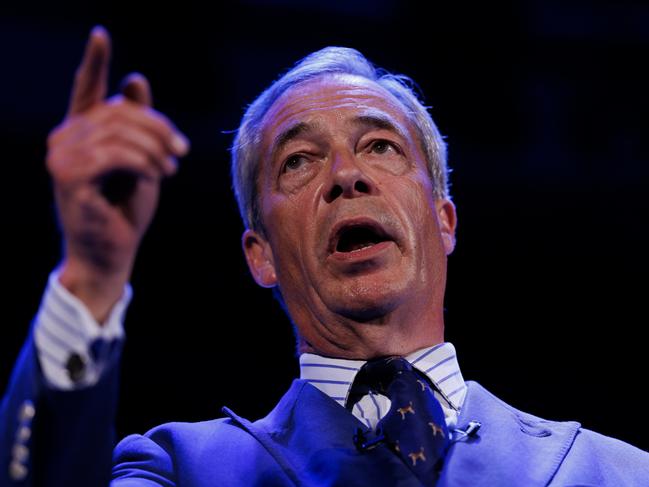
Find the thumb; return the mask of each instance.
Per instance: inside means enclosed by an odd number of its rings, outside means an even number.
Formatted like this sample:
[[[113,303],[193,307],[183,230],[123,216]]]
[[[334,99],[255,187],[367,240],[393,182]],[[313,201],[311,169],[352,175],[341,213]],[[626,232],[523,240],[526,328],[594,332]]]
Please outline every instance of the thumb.
[[[139,73],[130,73],[122,82],[121,87],[121,91],[124,97],[134,102],[150,107],[152,106],[152,97],[150,85],[146,77]]]
[[[111,42],[109,34],[103,27],[98,25],[93,28],[86,46],[82,61],[76,72],[68,110],[68,115],[78,114],[88,109],[105,98],[107,91],[109,65],[111,46]]]

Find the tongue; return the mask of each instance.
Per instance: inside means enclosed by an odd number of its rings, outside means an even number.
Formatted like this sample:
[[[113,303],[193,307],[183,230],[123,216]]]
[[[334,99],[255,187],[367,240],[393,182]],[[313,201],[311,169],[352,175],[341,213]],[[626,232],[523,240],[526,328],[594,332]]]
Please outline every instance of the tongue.
[[[372,246],[384,240],[372,230],[364,227],[357,227],[348,230],[343,233],[340,238],[337,245],[336,250],[340,252],[351,252]]]
[[[374,243],[376,242],[359,242],[351,244],[346,250],[343,250],[343,252],[353,252],[362,249],[370,247],[376,244]]]

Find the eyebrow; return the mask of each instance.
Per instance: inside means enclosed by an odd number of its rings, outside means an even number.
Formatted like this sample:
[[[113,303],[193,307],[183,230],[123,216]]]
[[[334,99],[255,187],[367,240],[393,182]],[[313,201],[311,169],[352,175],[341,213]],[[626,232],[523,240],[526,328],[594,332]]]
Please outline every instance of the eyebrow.
[[[281,133],[276,137],[272,146],[272,156],[281,151],[283,147],[291,141],[306,133],[314,131],[316,127],[314,124],[305,122],[300,122],[293,125]]]
[[[403,128],[389,117],[381,112],[370,111],[368,113],[357,116],[350,120],[350,124],[362,127],[369,127],[387,130],[395,133],[403,138],[407,138]],[[291,141],[305,134],[318,130],[318,124],[307,122],[298,122],[282,132],[275,138],[272,146],[271,155],[272,159]]]
[[[369,127],[391,131],[404,138],[407,138],[405,132],[401,126],[393,121],[391,118],[379,112],[380,113],[369,113],[358,116],[351,120],[351,123],[358,126]]]

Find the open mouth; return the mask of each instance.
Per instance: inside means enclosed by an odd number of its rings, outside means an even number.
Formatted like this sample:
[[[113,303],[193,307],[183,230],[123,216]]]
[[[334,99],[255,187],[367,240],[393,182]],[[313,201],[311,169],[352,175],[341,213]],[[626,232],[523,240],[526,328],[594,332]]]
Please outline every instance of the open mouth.
[[[369,224],[354,224],[356,225],[345,226],[334,233],[330,248],[335,252],[339,252],[348,253],[358,251],[375,245],[385,241],[391,241],[392,239],[384,230],[377,226]]]

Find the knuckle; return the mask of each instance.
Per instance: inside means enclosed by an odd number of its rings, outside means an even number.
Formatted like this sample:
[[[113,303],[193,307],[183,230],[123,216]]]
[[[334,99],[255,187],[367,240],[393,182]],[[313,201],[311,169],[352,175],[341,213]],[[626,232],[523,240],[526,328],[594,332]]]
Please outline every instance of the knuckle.
[[[81,160],[88,163],[95,163],[101,161],[102,157],[101,156],[103,152],[101,146],[97,145],[90,145],[86,146],[82,146],[77,148],[76,155],[77,159]]]
[[[164,144],[160,140],[152,139],[150,142],[149,150],[150,154],[158,160],[164,160],[168,156],[168,152]]]
[[[56,173],[58,168],[57,153],[54,151],[48,151],[45,161],[45,165],[47,170],[53,177]]]
[[[61,142],[69,130],[70,124],[69,120],[67,118],[52,129],[49,133],[46,140],[46,144],[48,148],[52,148]]]
[[[125,129],[123,121],[119,120],[119,117],[112,115],[105,120],[103,124],[103,129],[107,137],[110,137],[119,139],[123,139],[127,137],[129,132],[127,129]]]
[[[123,161],[127,158],[124,156],[124,152],[121,147],[111,144],[112,145],[105,146],[103,150],[97,151],[97,159],[102,165],[107,164],[112,166],[117,162]]]
[[[59,133],[53,131],[48,134],[46,141],[46,146],[48,150],[52,150],[54,146],[56,146],[57,143],[59,139]]]
[[[155,125],[156,128],[160,135],[167,139],[171,137],[175,129],[174,125],[168,117],[163,114],[152,109],[150,109],[150,116]]]

